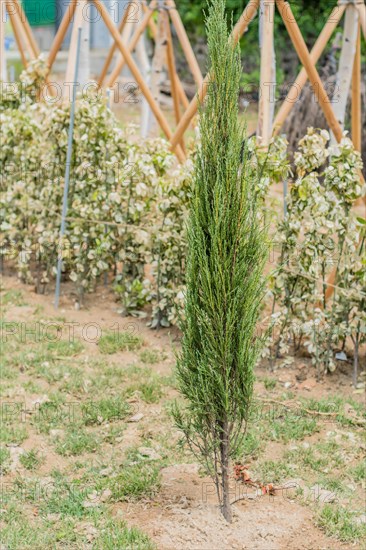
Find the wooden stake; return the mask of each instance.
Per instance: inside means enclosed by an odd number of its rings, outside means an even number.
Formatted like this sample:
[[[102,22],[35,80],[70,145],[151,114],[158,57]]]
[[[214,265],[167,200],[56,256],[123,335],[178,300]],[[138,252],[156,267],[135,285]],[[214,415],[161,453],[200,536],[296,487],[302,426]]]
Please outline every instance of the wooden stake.
[[[68,54],[68,59],[65,78],[65,83],[69,83],[73,82],[75,71],[76,55],[78,46],[79,36],[79,28],[83,29],[83,17],[84,9],[87,5],[87,0],[78,0],[77,7],[74,15],[74,19],[72,29],[70,44]],[[84,39],[82,30],[81,29],[81,41]],[[68,99],[71,101],[71,98]]]
[[[171,84],[171,91],[174,105],[174,109],[176,121],[178,124],[181,117],[180,110],[179,98],[177,88],[177,77],[175,61],[173,47],[172,38],[170,28],[170,23],[168,15],[164,10],[163,16],[166,28],[167,46],[167,64],[169,76]]]
[[[272,129],[274,100],[275,71],[273,70],[274,54],[274,41],[273,41],[275,2],[274,0],[264,0],[263,5],[263,13],[261,13],[262,22],[261,45],[261,58],[260,81],[260,93],[258,127],[257,134],[261,143],[264,147],[268,146],[271,138]]]
[[[185,109],[187,109],[189,105],[189,101],[186,94],[183,86],[178,74],[177,75],[177,86],[180,100]],[[157,27],[153,19],[150,19],[148,25],[150,29],[154,41],[156,41],[157,37]],[[143,3],[143,10],[146,12],[148,9]]]
[[[360,23],[363,35],[365,40],[366,40],[366,6],[364,2],[362,0],[355,4],[355,5],[358,10],[360,19]]]
[[[153,10],[149,10],[139,24],[136,29],[132,37],[130,42],[127,47],[129,54],[131,54],[135,48],[138,41],[148,25],[149,21],[153,14]],[[126,60],[123,55],[116,64],[116,66],[113,70],[107,82],[107,87],[112,88],[114,85],[120,73],[126,62]]]
[[[174,0],[167,0],[166,4],[169,9],[170,17],[175,28],[176,32],[184,53],[193,76],[195,81],[198,88],[202,88],[203,77],[199,66],[191,45],[186,32],[179,13],[176,8]]]
[[[23,8],[19,0],[13,0],[13,1],[17,7],[17,9],[27,37],[28,43],[32,51],[35,59],[40,56],[40,50],[34,36]]]
[[[7,82],[7,69],[6,65],[5,44],[5,19],[6,21],[5,14],[6,14],[5,9],[5,3],[1,0],[0,1],[0,81]]]
[[[358,24],[358,12],[353,4],[349,4],[346,9],[343,32],[342,47],[340,55],[334,94],[332,100],[332,105],[334,113],[343,131],[347,104],[351,86],[352,70],[351,70],[355,56],[357,44]],[[334,137],[332,136],[331,140],[334,145]]]
[[[15,0],[10,0],[5,4],[7,4],[7,8],[10,18],[14,21],[17,26],[17,31],[23,45],[24,45],[29,57],[29,59],[33,60],[37,57],[34,51],[30,40],[29,39],[24,23],[24,20],[22,20],[21,11],[19,6]],[[24,11],[23,16],[25,19]]]
[[[361,151],[361,141],[362,119],[361,94],[361,32],[360,25],[358,27],[358,34],[357,38],[356,49],[353,66],[352,81],[352,92],[351,115],[352,140],[356,150]]]
[[[294,17],[290,6],[288,2],[284,0],[276,0],[277,5],[282,18],[298,56],[307,73],[314,92],[324,113],[329,126],[335,137],[338,142],[342,139],[342,129],[334,114],[330,101],[309,52],[300,30]]]
[[[180,142],[183,135],[189,126],[192,119],[197,113],[199,104],[202,103],[206,95],[208,88],[208,83],[210,79],[210,75],[207,75],[203,81],[201,86],[198,91],[198,95],[194,97],[181,119],[171,140],[171,149],[174,150]],[[251,0],[248,4],[232,32],[231,37],[234,45],[238,43],[242,35],[246,30],[250,22],[254,17],[258,8],[259,0]]]
[[[282,127],[287,117],[293,108],[308,78],[306,70],[302,68],[294,83],[293,83],[275,118],[273,126],[273,135],[277,135]],[[346,4],[343,4],[335,7],[332,11],[315,44],[310,53],[311,60],[315,64],[317,63],[334,30],[338,24],[346,8]]]
[[[22,39],[22,41],[31,60],[36,60],[37,56],[32,46],[32,43],[27,33],[25,25],[21,15],[21,11],[18,4],[14,0],[10,0],[10,4],[14,10],[14,18],[17,22],[18,26],[18,31]],[[24,17],[25,19],[25,15],[23,11]],[[31,35],[31,30],[30,33]]]
[[[117,45],[141,91],[147,100],[154,114],[167,138],[171,141],[172,134],[167,121],[162,111],[155,101],[136,64],[134,61],[130,52],[123,42],[118,31],[111,18],[107,10],[101,0],[93,0],[96,7],[117,44]],[[184,162],[186,158],[180,147],[177,147],[177,158],[182,162]]]
[[[6,7],[11,23],[14,35],[15,40],[21,57],[24,68],[26,68],[28,64],[24,49],[23,47],[21,33],[19,27],[19,23],[13,11],[11,3],[9,0],[5,0]]]
[[[101,87],[105,78],[113,58],[113,56],[116,50],[116,44],[117,43],[113,42],[101,72],[100,76],[98,80],[98,86]],[[123,15],[119,24],[118,29],[119,33],[121,34],[125,26],[129,16],[131,8],[132,3],[129,3]]]
[[[64,39],[69,26],[74,16],[75,11],[78,4],[78,0],[70,0],[70,2],[59,27],[56,34],[51,48],[49,54],[48,58],[48,62],[49,72],[51,71],[55,59]]]
[[[166,29],[164,17],[164,11],[161,6],[158,11],[157,27],[158,31],[155,43],[154,53],[152,61],[152,71],[150,83],[150,90],[157,104],[160,105],[161,97],[161,88],[164,78],[164,62],[166,58],[167,41],[166,34]],[[151,124],[149,129],[150,135],[157,135],[157,125]]]

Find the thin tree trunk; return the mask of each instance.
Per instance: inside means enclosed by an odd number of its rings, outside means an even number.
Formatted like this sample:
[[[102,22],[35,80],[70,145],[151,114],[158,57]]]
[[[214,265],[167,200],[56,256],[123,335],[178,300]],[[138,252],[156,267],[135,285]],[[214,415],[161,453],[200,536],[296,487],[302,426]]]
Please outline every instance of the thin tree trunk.
[[[221,441],[220,445],[221,463],[222,472],[221,477],[221,489],[222,487],[221,502],[222,512],[227,522],[232,523],[232,511],[230,501],[229,471],[229,445],[228,424],[226,419],[222,426],[220,437]]]

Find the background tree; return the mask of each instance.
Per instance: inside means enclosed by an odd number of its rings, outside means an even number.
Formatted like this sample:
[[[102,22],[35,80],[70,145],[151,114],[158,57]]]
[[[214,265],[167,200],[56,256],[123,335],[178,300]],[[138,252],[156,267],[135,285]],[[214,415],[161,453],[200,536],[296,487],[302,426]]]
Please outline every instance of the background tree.
[[[244,130],[238,119],[238,100],[241,72],[239,48],[228,46],[229,35],[223,0],[214,0],[211,5],[207,25],[211,80],[205,104],[201,108],[200,124],[201,144],[197,152],[188,226],[188,245],[187,286],[183,330],[182,351],[177,364],[177,372],[180,390],[187,401],[186,409],[175,408],[174,414],[177,425],[184,433],[191,447],[207,468],[214,480],[223,515],[230,522],[232,517],[229,484],[229,464],[243,438],[253,389],[253,371],[261,346],[261,340],[255,336],[256,325],[263,295],[264,282],[262,274],[267,255],[266,235],[258,212],[255,188],[258,179],[249,176],[246,149],[243,155]]]

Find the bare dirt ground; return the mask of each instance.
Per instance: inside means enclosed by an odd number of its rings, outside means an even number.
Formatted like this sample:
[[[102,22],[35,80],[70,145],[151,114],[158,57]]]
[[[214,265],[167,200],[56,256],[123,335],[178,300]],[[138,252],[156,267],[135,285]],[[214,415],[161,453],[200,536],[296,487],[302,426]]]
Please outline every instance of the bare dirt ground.
[[[365,531],[365,498],[363,390],[354,390],[351,385],[350,365],[318,382],[313,368],[306,357],[272,373],[262,364],[256,371],[255,399],[261,413],[251,423],[243,449],[237,459],[248,465],[254,479],[261,484],[272,482],[281,489],[273,496],[259,496],[255,490],[233,481],[234,521],[228,526],[219,513],[212,483],[183,444],[169,414],[170,404],[179,396],[175,388],[173,348],[179,346],[178,330],[150,331],[143,320],[120,317],[111,289],[99,286],[96,293],[87,297],[85,309],[76,310],[68,285],[64,285],[59,310],[52,308],[53,295],[37,295],[14,277],[4,276],[2,283],[2,385],[1,474],[3,490],[0,520],[2,549],[53,548],[141,548],[209,550],[223,549],[300,550],[362,548]],[[131,333],[136,341],[125,349],[114,347],[113,340],[102,339],[116,333]],[[46,409],[69,411],[72,402],[73,414],[58,416],[37,414]],[[52,484],[52,491],[36,496],[33,488]],[[69,487],[54,499],[54,487]],[[53,330],[62,331],[62,339],[52,340]],[[14,414],[14,403],[21,404],[20,414]],[[36,335],[40,326],[44,337]]]

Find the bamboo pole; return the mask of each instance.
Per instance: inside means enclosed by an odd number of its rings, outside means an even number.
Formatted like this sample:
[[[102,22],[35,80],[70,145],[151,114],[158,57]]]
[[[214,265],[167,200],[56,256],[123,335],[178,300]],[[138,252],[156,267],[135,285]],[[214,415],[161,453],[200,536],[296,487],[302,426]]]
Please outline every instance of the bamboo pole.
[[[259,114],[258,121],[258,130],[257,134],[260,140],[261,145],[265,147],[268,146],[271,138],[273,109],[271,109],[274,98],[273,90],[274,78],[273,64],[274,50],[274,22],[275,0],[264,0],[263,5],[263,13],[261,13],[262,22],[261,45],[260,88]]]
[[[30,40],[25,27],[24,22],[22,19],[21,14],[19,7],[14,0],[10,0],[10,4],[15,8],[14,17],[18,24],[18,31],[21,37],[29,56],[30,60],[36,60],[37,56],[34,51],[32,45],[31,40]]]
[[[178,72],[176,75],[176,84],[180,100],[184,108],[187,109],[190,103],[186,94],[182,83],[179,77]]]
[[[202,88],[203,77],[199,66],[191,45],[186,32],[180,16],[175,4],[174,0],[167,0],[166,4],[168,9],[169,9],[170,17],[175,28],[177,35],[186,58],[194,79],[198,88]]]
[[[0,81],[6,82],[7,78],[6,56],[5,53],[5,20],[6,22],[5,13],[5,6],[4,2],[0,0]]]
[[[342,137],[342,128],[336,118],[329,99],[309,52],[300,30],[294,17],[290,6],[288,2],[284,0],[276,0],[277,6],[299,58],[307,73],[314,92],[325,115],[327,122],[338,143]]]
[[[180,109],[179,98],[177,86],[177,76],[174,55],[172,39],[170,27],[170,23],[168,15],[166,11],[163,11],[162,15],[164,19],[164,22],[166,27],[167,49],[167,64],[168,70],[171,86],[171,90],[174,106],[174,110],[176,122],[178,124],[181,116]]]
[[[33,60],[37,57],[34,52],[31,43],[28,36],[21,16],[21,12],[18,4],[13,0],[9,0],[7,3],[7,10],[12,20],[17,26],[17,31],[20,38],[29,56],[29,59]]]
[[[51,48],[49,54],[48,58],[48,62],[49,72],[51,71],[55,59],[64,39],[69,26],[74,16],[75,11],[78,4],[78,0],[70,0],[70,2],[59,27],[56,34]]]
[[[364,2],[360,1],[355,4],[357,9],[358,9],[361,27],[364,38],[366,41],[366,6]]]
[[[192,119],[197,113],[199,105],[205,98],[208,88],[208,83],[211,75],[207,75],[204,79],[201,86],[198,91],[198,93],[193,99],[186,110],[179,123],[171,140],[171,149],[174,150],[180,142],[183,135],[189,126]],[[231,38],[234,45],[238,43],[242,35],[246,30],[250,22],[254,17],[258,8],[259,0],[250,0],[239,20],[232,31]]]
[[[28,20],[21,3],[17,0],[13,0],[18,9],[20,18],[22,23],[31,49],[32,49],[34,57],[37,58],[41,53],[30,26]]]
[[[81,43],[84,38],[83,34],[83,23],[84,25],[83,16],[84,8],[87,4],[87,0],[78,0],[77,7],[75,11],[70,43],[68,54],[68,59],[65,77],[65,83],[69,83],[73,82],[73,78],[75,74],[75,66],[77,55],[77,50],[79,47],[79,35],[81,35]],[[78,71],[78,75],[80,79],[80,71]],[[80,44],[80,52],[82,48]],[[81,54],[80,59],[81,61]]]
[[[190,103],[188,99],[181,81],[177,72],[177,86],[180,99],[181,102],[185,109],[187,109]],[[156,41],[157,37],[157,27],[155,21],[152,19],[150,19],[148,25],[154,41]],[[149,8],[144,5],[146,4],[142,4],[144,12],[148,11]]]
[[[356,46],[356,50],[354,58],[352,77],[352,91],[351,114],[351,119],[352,139],[355,149],[361,152],[361,140],[362,118],[361,95],[361,39],[360,24],[358,27],[358,33]]]
[[[6,7],[11,23],[14,35],[15,40],[22,60],[23,66],[26,68],[28,64],[22,42],[22,39],[19,27],[18,21],[15,16],[13,12],[11,3],[9,0],[5,0]]]
[[[308,78],[305,68],[302,68],[295,81],[292,85],[275,118],[273,125],[273,135],[277,135],[282,127],[287,117],[293,108]],[[346,8],[344,3],[333,8],[331,13],[316,42],[310,53],[310,56],[313,63],[316,64],[323,52],[334,30],[338,24]]]
[[[332,98],[332,107],[335,115],[343,131],[348,98],[350,93],[352,74],[352,66],[355,56],[357,44],[358,26],[358,12],[353,4],[348,4],[345,14],[343,30],[342,47],[340,55],[334,94]],[[334,144],[334,137],[332,134],[330,143]]]
[[[175,118],[177,125],[179,122],[181,117],[180,106],[180,97],[178,89],[178,78],[175,61],[172,37],[170,27],[170,20],[167,12],[165,10],[162,15],[163,15],[166,27],[167,49],[166,48],[167,58],[167,64],[168,70],[171,86],[171,92],[173,99],[174,106]],[[184,136],[180,144],[184,153],[185,151]]]
[[[161,95],[161,88],[164,78],[164,61],[166,58],[167,43],[165,22],[163,14],[164,12],[161,1],[159,4],[157,22],[157,30],[158,28],[157,38],[155,42],[154,54],[152,60],[152,67],[150,85],[151,92],[156,102],[160,105]],[[151,124],[149,131],[155,135],[157,131],[156,124]]]
[[[116,50],[116,44],[114,41],[109,51],[105,62],[98,80],[98,86],[101,87],[106,76],[114,54]],[[121,34],[125,26],[130,13],[131,3],[129,3],[123,15],[119,24],[118,29],[119,33]]]
[[[129,54],[131,54],[135,48],[138,41],[148,25],[149,21],[153,14],[153,10],[149,10],[144,16],[140,23],[137,27],[132,37],[130,42],[127,47]],[[126,62],[126,57],[122,56],[117,63],[110,76],[107,82],[107,87],[112,88],[114,85],[120,73]]]
[[[147,100],[156,118],[167,138],[171,141],[172,134],[165,116],[158,105],[155,101],[136,64],[129,50],[122,41],[121,37],[108,12],[101,0],[93,0],[96,7],[117,44],[117,45],[141,91]],[[176,153],[178,158],[182,163],[186,158],[180,147],[178,147]]]
[[[177,75],[177,84],[180,100],[185,109],[187,109],[190,103],[188,99],[181,81],[178,74]],[[152,19],[150,19],[148,25],[154,41],[156,41],[157,37],[157,27],[155,21]],[[146,4],[142,4],[143,6],[143,10],[146,12],[149,8],[144,5]]]

